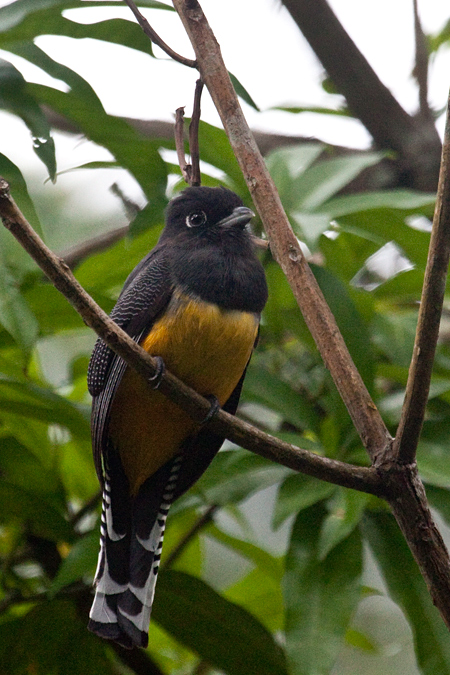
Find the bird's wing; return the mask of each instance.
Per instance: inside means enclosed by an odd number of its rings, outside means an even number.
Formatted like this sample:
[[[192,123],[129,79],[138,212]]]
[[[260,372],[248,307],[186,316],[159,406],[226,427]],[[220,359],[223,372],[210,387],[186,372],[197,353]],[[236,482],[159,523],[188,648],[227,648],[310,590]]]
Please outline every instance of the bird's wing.
[[[172,292],[169,269],[163,246],[154,249],[133,271],[128,278],[110,317],[137,342],[150,330],[156,318],[169,302]],[[124,374],[127,364],[99,338],[96,343],[89,365],[88,374],[88,388],[93,397],[92,412],[92,434],[94,459],[97,473],[102,484],[104,480],[104,468],[102,459],[107,451],[107,429],[111,405],[116,391]]]

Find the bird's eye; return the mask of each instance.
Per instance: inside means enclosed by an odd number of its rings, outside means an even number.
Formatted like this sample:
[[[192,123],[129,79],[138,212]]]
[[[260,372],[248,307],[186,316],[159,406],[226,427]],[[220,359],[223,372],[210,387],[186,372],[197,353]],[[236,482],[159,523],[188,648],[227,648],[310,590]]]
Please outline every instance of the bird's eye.
[[[188,215],[186,219],[186,223],[187,227],[193,228],[198,227],[206,223],[207,219],[206,215],[202,210],[197,212],[193,212]]]

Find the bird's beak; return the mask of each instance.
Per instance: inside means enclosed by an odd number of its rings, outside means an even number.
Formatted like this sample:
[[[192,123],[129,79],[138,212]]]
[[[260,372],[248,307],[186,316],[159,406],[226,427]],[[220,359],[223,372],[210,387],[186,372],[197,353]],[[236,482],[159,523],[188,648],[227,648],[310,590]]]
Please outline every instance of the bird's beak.
[[[248,222],[255,216],[254,212],[251,209],[244,206],[239,206],[234,209],[231,215],[219,221],[217,225],[222,228],[229,228],[237,226],[243,229]]]

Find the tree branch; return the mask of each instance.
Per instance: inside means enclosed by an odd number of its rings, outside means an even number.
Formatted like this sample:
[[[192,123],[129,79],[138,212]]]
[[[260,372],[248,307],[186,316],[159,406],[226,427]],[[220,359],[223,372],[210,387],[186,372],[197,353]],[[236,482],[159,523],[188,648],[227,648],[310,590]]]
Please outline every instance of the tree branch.
[[[450,97],[449,97],[440,176],[432,231],[418,320],[413,356],[410,368],[401,418],[392,451],[392,459],[402,464],[412,464],[415,460],[415,455],[425,414],[436,346],[438,338],[441,315],[444,298],[450,251]]]
[[[26,220],[9,194],[9,186],[5,180],[0,179],[0,215],[4,224],[41,268],[53,284],[68,300],[85,321],[114,351],[147,380],[155,374],[157,367],[154,360],[103,312],[76,280],[66,263],[53,254],[40,239]],[[208,422],[213,430],[237,444],[271,460],[296,470],[336,484],[381,496],[385,494],[376,469],[350,465],[314,454],[273,437],[221,410]],[[210,409],[210,402],[191,389],[169,372],[165,371],[158,389],[189,414],[193,420],[201,423]]]
[[[189,186],[191,182],[191,173],[192,167],[186,160],[184,148],[184,107],[180,107],[176,109],[175,117],[174,134],[178,163],[184,180]]]
[[[423,31],[420,19],[418,7],[418,0],[413,0],[414,25],[415,45],[415,63],[413,73],[418,85],[419,91],[419,105],[420,115],[425,118],[432,118],[431,111],[428,102],[428,75],[429,59],[426,36]]]
[[[434,191],[438,179],[440,150],[440,140],[433,121],[423,118],[419,120],[409,115],[400,105],[389,90],[382,82],[350,37],[328,4],[326,0],[282,0],[284,4],[308,41],[311,47],[338,89],[345,97],[351,111],[363,123],[380,149],[391,149],[398,153],[403,167],[405,184],[427,191]]]
[[[195,88],[193,112],[189,128],[189,149],[191,157],[191,164],[192,168],[191,177],[191,185],[198,186],[201,184],[200,159],[198,133],[201,114],[201,107],[200,109],[202,91],[204,86],[202,81],[198,78]]]
[[[174,0],[174,5],[178,12],[194,47],[201,76],[209,91],[218,111],[269,239],[272,254],[285,273],[304,318],[350,414],[363,443],[374,461],[391,441],[390,435],[353,362],[331,312],[305,259],[281,204],[278,194],[242,112],[220,52],[219,46],[197,1],[193,0]]]
[[[183,57],[170,48],[159,36],[136,6],[133,0],[124,0],[133,13],[143,31],[153,43],[157,45],[169,56],[176,61],[184,65],[192,68],[196,68],[196,61]]]

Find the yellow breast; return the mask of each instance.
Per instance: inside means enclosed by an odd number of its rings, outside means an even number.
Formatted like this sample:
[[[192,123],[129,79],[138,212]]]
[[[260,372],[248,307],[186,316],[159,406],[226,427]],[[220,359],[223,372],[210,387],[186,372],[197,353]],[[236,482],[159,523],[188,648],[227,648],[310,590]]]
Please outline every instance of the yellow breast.
[[[149,353],[162,357],[168,370],[203,395],[215,395],[222,406],[226,402],[237,384],[250,357],[257,334],[258,320],[255,315],[245,312],[221,310],[218,306],[177,294],[172,300],[166,312],[156,323],[140,345]],[[112,404],[109,432],[113,442],[119,450],[132,492],[136,493],[142,483],[169,459],[180,451],[180,445],[197,429],[188,415],[157,391],[152,390],[134,371],[127,369]]]

